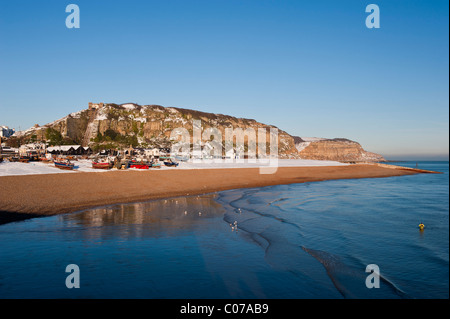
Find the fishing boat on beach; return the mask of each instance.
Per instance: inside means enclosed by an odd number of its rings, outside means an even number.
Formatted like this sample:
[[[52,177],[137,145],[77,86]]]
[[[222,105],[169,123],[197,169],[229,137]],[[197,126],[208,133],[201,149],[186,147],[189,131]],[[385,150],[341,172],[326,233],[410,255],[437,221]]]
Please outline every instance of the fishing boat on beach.
[[[92,168],[97,169],[111,169],[113,166],[114,162],[112,161],[108,158],[94,158],[92,162]]]
[[[69,161],[70,160],[64,159],[59,159],[54,161],[55,167],[59,168],[60,169],[69,170],[73,170],[74,168],[74,164]]]
[[[189,156],[185,156],[177,155],[175,157],[176,160],[186,162],[189,160]]]
[[[145,157],[136,157],[134,158],[133,158],[129,161],[128,168],[144,169],[148,169],[153,167],[153,163],[155,163],[155,161],[153,159],[151,160]]]
[[[161,168],[161,163],[157,162],[152,162],[151,165],[152,168]]]
[[[93,161],[92,164],[92,168],[97,169],[111,169],[112,167],[112,165],[108,162],[99,162]]]
[[[129,161],[128,168],[143,169],[148,169],[151,167],[151,163],[147,161],[147,160],[143,158],[137,157],[138,158],[133,158]]]
[[[129,168],[144,169],[149,169],[151,165],[152,164],[150,164],[143,162],[131,161],[129,165]]]
[[[170,159],[168,159],[164,161],[164,165],[170,167],[176,167],[180,164],[176,162],[169,158]]]
[[[39,161],[45,163],[50,163],[52,161],[51,157],[44,156],[40,156],[42,157],[39,157]]]

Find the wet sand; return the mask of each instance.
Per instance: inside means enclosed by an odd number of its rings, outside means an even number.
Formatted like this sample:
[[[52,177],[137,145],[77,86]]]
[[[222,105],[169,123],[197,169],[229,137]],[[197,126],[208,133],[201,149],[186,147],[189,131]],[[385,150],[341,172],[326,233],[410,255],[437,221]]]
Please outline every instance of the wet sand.
[[[261,175],[258,168],[208,169],[184,170],[175,170],[117,171],[93,173],[34,175],[0,177],[0,224],[31,218],[73,212],[97,206],[144,201],[163,198],[194,195],[239,188],[249,188],[276,185],[340,179],[375,178],[418,174],[415,170],[396,169],[374,165],[356,164],[358,165],[315,167],[280,167],[275,174]]]

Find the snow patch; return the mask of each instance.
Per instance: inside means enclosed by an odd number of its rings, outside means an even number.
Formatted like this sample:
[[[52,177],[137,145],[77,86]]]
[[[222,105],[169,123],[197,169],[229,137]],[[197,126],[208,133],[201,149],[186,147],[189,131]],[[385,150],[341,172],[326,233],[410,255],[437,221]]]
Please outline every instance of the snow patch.
[[[122,104],[121,106],[126,109],[128,110],[132,110],[136,109],[136,105],[132,104]]]
[[[295,145],[297,150],[299,151],[297,152],[300,152],[310,145],[312,143],[310,142],[300,142],[302,143],[298,143]]]
[[[76,112],[72,113],[71,112],[70,117],[75,118],[80,118],[80,116],[83,111],[80,111]]]
[[[302,140],[306,142],[313,142],[318,141],[327,140],[326,138],[310,137],[301,137]]]
[[[98,109],[97,114],[95,120],[100,121],[109,119],[108,118],[107,113],[107,109],[103,108],[99,108],[101,109]]]
[[[147,118],[141,117],[135,117],[134,120],[139,122],[146,123],[147,123]]]

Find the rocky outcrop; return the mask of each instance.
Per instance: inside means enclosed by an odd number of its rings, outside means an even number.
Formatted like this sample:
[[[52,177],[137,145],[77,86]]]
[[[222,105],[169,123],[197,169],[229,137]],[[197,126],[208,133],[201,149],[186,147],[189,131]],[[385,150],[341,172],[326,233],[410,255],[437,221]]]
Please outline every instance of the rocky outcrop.
[[[358,142],[340,138],[338,139],[317,139],[309,140],[305,137],[303,141],[296,144],[297,149],[302,159],[327,160],[347,162],[375,162],[386,161],[381,155],[365,151]]]

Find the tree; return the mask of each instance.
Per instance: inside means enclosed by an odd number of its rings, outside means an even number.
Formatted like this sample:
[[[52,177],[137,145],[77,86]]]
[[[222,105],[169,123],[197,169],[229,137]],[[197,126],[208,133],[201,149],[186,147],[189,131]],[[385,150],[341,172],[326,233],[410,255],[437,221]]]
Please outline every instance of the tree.
[[[96,137],[93,139],[90,140],[93,141],[97,143],[99,143],[103,141],[103,135],[99,132],[98,132]]]
[[[119,134],[115,131],[111,129],[109,129],[104,132],[104,137],[109,137],[111,141],[115,141],[118,135]]]
[[[49,141],[49,144],[54,146],[57,145],[61,145],[63,138],[60,132],[52,128],[47,128],[45,135],[47,140]]]
[[[21,140],[20,142],[19,138],[15,137],[10,137],[10,138],[6,140],[6,145],[13,148],[19,148],[21,144]]]

